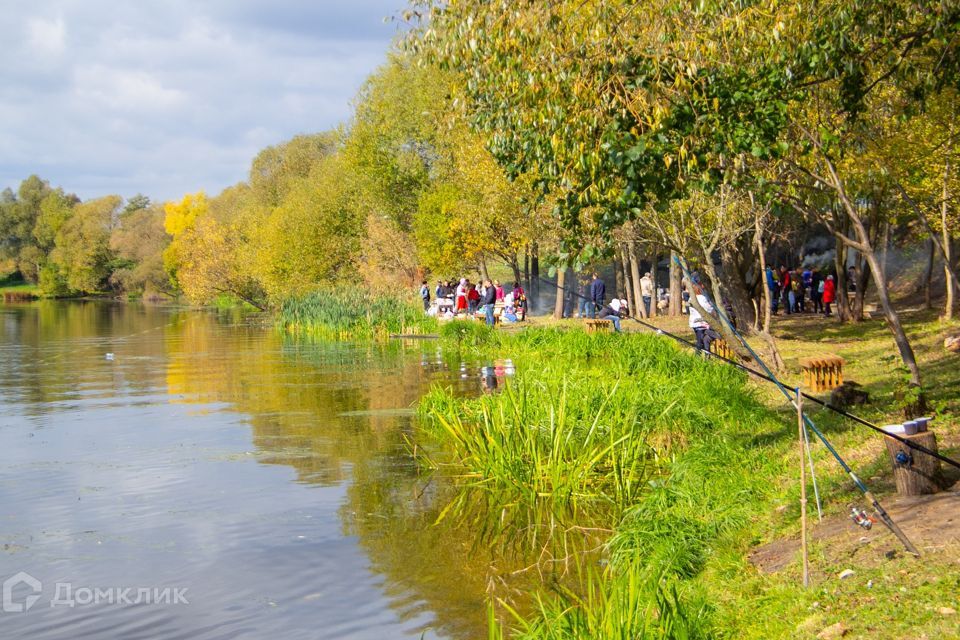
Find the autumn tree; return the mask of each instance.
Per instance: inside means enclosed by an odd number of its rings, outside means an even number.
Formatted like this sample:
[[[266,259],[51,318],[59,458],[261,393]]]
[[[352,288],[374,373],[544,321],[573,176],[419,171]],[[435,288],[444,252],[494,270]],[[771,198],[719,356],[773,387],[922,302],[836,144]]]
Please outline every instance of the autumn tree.
[[[89,293],[101,291],[105,288],[110,271],[110,264],[114,257],[110,245],[110,236],[116,225],[123,200],[120,196],[112,195],[81,203],[75,206],[72,214],[60,227],[56,234],[55,247],[50,255],[51,268],[56,269],[56,274],[51,274],[50,286],[59,288],[59,277],[70,291]]]
[[[135,201],[131,199],[126,205],[110,238],[110,247],[116,257],[110,277],[110,282],[113,287],[124,292],[149,296],[156,293],[171,294],[175,289],[164,267],[163,254],[172,239],[164,228],[165,214],[163,207],[150,204],[148,200]]]

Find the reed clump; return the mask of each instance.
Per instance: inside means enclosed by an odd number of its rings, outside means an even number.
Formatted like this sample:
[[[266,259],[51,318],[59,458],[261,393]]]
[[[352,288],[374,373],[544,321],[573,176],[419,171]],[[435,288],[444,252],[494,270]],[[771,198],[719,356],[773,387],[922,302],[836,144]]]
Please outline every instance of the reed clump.
[[[316,291],[306,295],[289,299],[281,304],[276,322],[286,331],[322,339],[341,340],[383,339],[395,334],[425,334],[437,332],[437,321],[425,315],[421,307],[412,300],[401,295],[388,293],[378,294],[355,288],[334,289],[330,288]]]
[[[710,564],[743,549],[750,521],[785,490],[770,477],[783,477],[791,436],[747,387],[745,375],[732,368],[693,355],[654,335],[586,334],[580,331],[533,329],[470,346],[479,357],[511,357],[519,373],[498,393],[471,399],[457,398],[450,389],[436,388],[421,400],[419,425],[435,449],[421,463],[454,477],[466,493],[485,493],[496,504],[485,532],[509,538],[520,530],[537,531],[543,545],[545,521],[558,522],[568,529],[588,513],[590,529],[607,531],[600,556],[606,569],[597,572],[595,560],[581,563],[582,575],[570,587],[538,600],[532,615],[510,615],[510,605],[501,603],[507,619],[491,618],[491,637],[501,637],[509,627],[520,638],[695,638],[712,636],[713,586],[706,577],[718,569]],[[537,522],[526,523],[504,514],[537,514]],[[468,499],[451,506],[447,517]]]

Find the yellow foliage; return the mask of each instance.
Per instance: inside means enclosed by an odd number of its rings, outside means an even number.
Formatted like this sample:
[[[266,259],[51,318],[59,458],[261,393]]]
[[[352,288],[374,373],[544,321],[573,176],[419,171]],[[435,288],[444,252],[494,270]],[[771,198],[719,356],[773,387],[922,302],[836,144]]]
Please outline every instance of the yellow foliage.
[[[209,205],[205,193],[201,191],[196,194],[188,194],[179,202],[168,202],[164,205],[165,217],[164,226],[168,234],[177,236],[192,228],[198,218],[208,211]]]

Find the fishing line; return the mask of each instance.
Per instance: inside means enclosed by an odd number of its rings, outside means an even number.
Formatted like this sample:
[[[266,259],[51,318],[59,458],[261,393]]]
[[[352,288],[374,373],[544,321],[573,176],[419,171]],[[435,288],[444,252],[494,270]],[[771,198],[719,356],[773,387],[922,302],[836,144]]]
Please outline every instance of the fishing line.
[[[836,450],[825,436],[816,426],[806,413],[800,412],[804,421],[820,440],[872,505],[883,522],[896,536],[911,554],[919,556],[919,552],[892,519],[876,498]],[[796,406],[794,401],[783,384],[773,376],[772,372],[736,329],[719,306],[713,303],[703,287],[699,288],[704,291],[703,296],[712,304],[718,316],[727,326],[734,335],[769,377],[773,378],[776,385],[791,404]],[[675,256],[676,263],[683,271],[691,285],[696,284],[691,275],[685,263]],[[694,290],[693,295],[698,295]]]
[[[837,414],[869,428],[887,437],[893,438],[909,448],[936,458],[960,470],[960,462],[897,434],[888,432],[870,421],[848,412],[806,392],[801,392],[803,398]],[[777,378],[718,354],[710,353],[711,357],[733,366],[764,381],[776,384],[783,384]],[[644,327],[657,333],[671,338],[679,343],[699,351],[695,343],[654,325],[650,324],[635,316],[628,314],[624,316],[633,320]],[[541,281],[559,290],[568,291],[566,287],[560,287],[554,283],[541,277]],[[575,296],[591,302],[590,298],[575,292],[569,291]]]

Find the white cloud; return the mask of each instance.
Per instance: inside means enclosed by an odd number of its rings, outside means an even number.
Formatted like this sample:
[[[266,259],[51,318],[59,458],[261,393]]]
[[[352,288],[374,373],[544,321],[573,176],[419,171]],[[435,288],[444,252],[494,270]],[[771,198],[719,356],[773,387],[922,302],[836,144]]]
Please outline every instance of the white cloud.
[[[134,70],[112,69],[98,64],[88,67],[79,67],[75,70],[73,91],[78,99],[101,109],[112,110],[133,110],[148,111],[165,110],[182,104],[186,97],[183,92],[175,89],[164,87],[161,81],[150,73]]]
[[[172,199],[203,189],[212,194],[247,177],[250,161],[259,150],[297,134],[331,129],[349,119],[352,101],[367,75],[383,62],[396,26],[383,24],[382,17],[407,4],[405,0],[354,0],[350,3],[285,0],[212,0],[202,3],[174,0],[159,3],[117,3],[111,0],[35,0],[0,12],[0,32],[20,34],[9,41],[0,68],[0,186],[14,188],[32,172],[85,199],[116,192],[127,197],[141,191],[156,200]]]
[[[29,45],[34,51],[43,55],[58,56],[63,53],[66,47],[66,28],[62,16],[52,20],[47,20],[40,18],[31,18],[27,20],[27,40]]]

